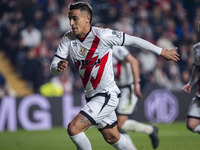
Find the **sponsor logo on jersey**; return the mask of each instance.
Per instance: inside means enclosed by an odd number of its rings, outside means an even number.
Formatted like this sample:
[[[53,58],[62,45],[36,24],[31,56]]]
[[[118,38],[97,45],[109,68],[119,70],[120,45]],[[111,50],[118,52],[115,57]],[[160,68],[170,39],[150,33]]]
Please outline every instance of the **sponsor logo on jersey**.
[[[79,67],[80,65],[83,66],[92,67],[96,65],[100,65],[101,63],[101,59],[97,59],[96,61],[96,58],[92,58],[94,59],[82,60],[76,60],[74,61],[76,66]]]
[[[88,49],[82,48],[79,49],[79,54],[83,56],[86,54],[87,50]]]

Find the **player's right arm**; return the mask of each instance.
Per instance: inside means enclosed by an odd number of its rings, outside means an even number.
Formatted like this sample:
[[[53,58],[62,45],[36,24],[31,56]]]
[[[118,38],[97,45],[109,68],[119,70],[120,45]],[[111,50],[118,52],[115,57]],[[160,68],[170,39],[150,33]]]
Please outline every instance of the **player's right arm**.
[[[133,75],[134,87],[134,91],[135,95],[139,98],[143,97],[142,96],[140,88],[140,82],[139,84],[140,77],[139,68],[139,64],[136,58],[134,57],[129,53],[126,57],[126,61],[128,61],[130,63]]]
[[[96,33],[100,38],[103,44],[108,45],[111,47],[114,46],[131,46],[138,47],[138,48],[151,51],[163,57],[168,60],[178,61],[179,59],[179,54],[176,52],[175,52],[177,48],[174,48],[170,50],[159,47],[145,40],[135,36],[129,35],[119,31],[108,29],[102,29],[96,30],[97,28],[94,30]]]

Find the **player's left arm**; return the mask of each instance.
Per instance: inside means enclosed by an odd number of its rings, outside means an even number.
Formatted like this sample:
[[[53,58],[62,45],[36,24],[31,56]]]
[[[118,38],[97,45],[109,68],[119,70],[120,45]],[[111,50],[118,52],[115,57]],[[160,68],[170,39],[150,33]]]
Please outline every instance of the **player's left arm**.
[[[159,47],[143,39],[133,36],[127,34],[123,35],[125,36],[124,39],[125,37],[124,41],[124,45],[134,46],[139,48],[142,49],[148,50],[153,52],[157,54],[162,56],[164,58],[168,60],[172,60],[177,62],[177,61],[181,59],[179,59],[179,55],[176,51],[177,49],[176,47],[170,50]]]
[[[130,63],[133,75],[134,81],[134,91],[135,95],[139,98],[143,97],[142,96],[140,88],[140,84],[139,81],[140,79],[139,66],[138,60],[130,54],[129,53],[126,57],[126,61],[128,61]]]
[[[182,88],[183,91],[187,93],[190,93],[193,86],[198,80],[199,74],[199,66],[198,68],[195,64],[192,69],[192,72],[189,80],[187,84],[185,84]]]

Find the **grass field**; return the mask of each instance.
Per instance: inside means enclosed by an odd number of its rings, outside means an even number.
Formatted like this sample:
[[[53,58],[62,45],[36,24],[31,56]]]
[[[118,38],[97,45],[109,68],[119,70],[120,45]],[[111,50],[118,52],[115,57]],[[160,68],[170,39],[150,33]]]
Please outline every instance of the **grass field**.
[[[19,130],[16,132],[7,132],[9,131],[0,132],[0,150],[77,150],[67,134],[66,129],[62,128],[53,128],[52,130],[44,131],[29,131]],[[185,122],[177,122],[169,125],[167,124],[158,124],[160,142],[159,146],[156,150],[200,150],[200,135],[191,132],[187,130],[185,126]],[[93,150],[113,150],[115,149],[104,141],[102,136],[96,128],[92,128],[88,130],[87,129],[86,133],[90,140],[92,144]],[[135,144],[138,150],[153,150],[150,141],[149,137],[143,133],[130,133],[131,137]]]

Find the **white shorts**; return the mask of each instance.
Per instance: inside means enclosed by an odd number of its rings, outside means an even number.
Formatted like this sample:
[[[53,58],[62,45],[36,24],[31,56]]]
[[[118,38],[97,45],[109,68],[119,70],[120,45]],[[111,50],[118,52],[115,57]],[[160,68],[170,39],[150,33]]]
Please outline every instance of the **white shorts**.
[[[189,107],[188,114],[188,118],[196,118],[200,119],[200,99],[195,96],[192,100]]]
[[[137,96],[135,95],[133,91],[134,86],[133,84],[127,87],[120,88],[121,93],[121,97],[119,98],[119,102],[118,106],[116,110],[116,113],[122,115],[131,115],[133,112],[135,107],[138,100]]]
[[[116,90],[108,92],[103,94],[105,96],[94,96],[84,107],[80,112],[82,114],[89,120],[91,121],[93,125],[97,125],[98,130],[99,129],[103,129],[106,125],[110,125],[115,126],[117,123],[117,119],[116,115],[115,110],[118,104],[119,100],[118,96],[120,91],[119,90],[117,87],[117,93]]]

